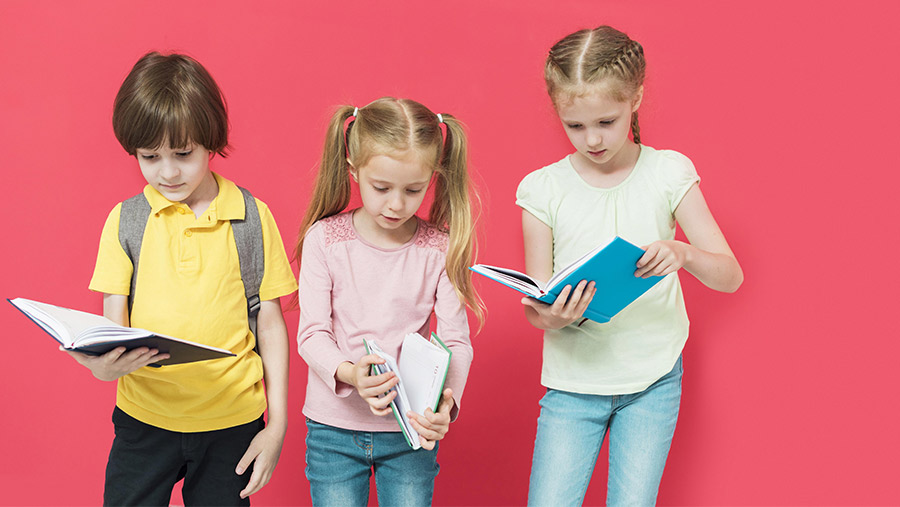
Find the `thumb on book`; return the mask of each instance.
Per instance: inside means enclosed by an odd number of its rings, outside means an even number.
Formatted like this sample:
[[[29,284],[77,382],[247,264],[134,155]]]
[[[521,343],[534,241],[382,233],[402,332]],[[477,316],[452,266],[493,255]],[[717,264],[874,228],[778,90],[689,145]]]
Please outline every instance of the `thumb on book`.
[[[450,411],[454,405],[454,401],[452,395],[453,394],[452,389],[448,388],[443,391],[441,401],[438,407],[438,412],[441,412],[449,414]]]

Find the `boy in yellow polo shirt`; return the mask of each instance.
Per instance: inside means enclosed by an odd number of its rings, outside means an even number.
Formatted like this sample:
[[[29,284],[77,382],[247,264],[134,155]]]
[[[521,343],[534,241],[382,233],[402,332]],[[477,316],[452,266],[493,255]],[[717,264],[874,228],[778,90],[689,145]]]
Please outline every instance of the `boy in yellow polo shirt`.
[[[278,460],[287,426],[288,339],[279,299],[297,289],[279,232],[267,205],[244,195],[234,183],[210,171],[209,161],[215,154],[226,155],[228,126],[224,100],[214,80],[198,62],[185,55],[149,53],[138,61],[123,83],[116,98],[113,116],[114,133],[127,152],[136,157],[147,185],[142,192],[150,209],[143,236],[132,293],[133,263],[119,239],[122,202],[112,210],[103,229],[97,261],[90,288],[103,294],[104,315],[116,322],[227,349],[234,357],[154,368],[147,365],[169,357],[155,349],[114,350],[100,357],[68,352],[101,380],[118,380],[116,408],[113,414],[116,435],[109,455],[104,492],[105,505],[168,505],[174,483],[184,478],[183,495],[186,505],[249,505],[249,496],[267,483]],[[246,218],[245,202],[254,202],[261,222],[264,265],[256,337],[250,330],[239,256],[231,221]],[[268,425],[261,417],[268,407]]]

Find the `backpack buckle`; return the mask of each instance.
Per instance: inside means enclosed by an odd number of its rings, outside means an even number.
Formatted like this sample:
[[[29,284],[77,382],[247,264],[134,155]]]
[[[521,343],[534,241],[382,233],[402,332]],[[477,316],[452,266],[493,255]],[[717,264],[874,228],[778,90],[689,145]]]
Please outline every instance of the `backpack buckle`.
[[[251,318],[255,318],[259,312],[261,305],[259,294],[251,296],[248,300],[248,316]]]

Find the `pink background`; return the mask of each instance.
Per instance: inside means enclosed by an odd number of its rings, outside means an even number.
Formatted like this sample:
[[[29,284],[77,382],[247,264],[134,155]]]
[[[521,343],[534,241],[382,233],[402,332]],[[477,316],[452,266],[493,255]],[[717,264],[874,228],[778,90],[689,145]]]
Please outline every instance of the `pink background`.
[[[120,83],[137,58],[150,49],[185,51],[205,64],[225,91],[231,113],[233,157],[213,160],[214,169],[248,187],[272,207],[287,245],[292,245],[309,192],[328,117],[336,104],[362,105],[382,95],[408,96],[468,123],[472,169],[484,197],[479,262],[523,267],[520,210],[513,204],[516,185],[524,175],[571,151],[542,86],[542,61],[552,42],[577,29],[611,23],[643,43],[650,64],[641,114],[643,140],[650,146],[680,150],[695,161],[709,204],[743,265],[747,281],[734,296],[715,293],[682,274],[693,329],[684,356],[686,370],[681,416],[659,496],[660,504],[741,505],[897,504],[898,415],[897,232],[897,87],[900,4],[892,1],[614,2],[577,1],[343,2],[91,2],[0,0],[0,174],[2,178],[2,297],[30,297],[99,313],[101,297],[87,290],[103,220],[112,206],[144,185],[135,163],[118,145],[110,128],[112,101]],[[115,384],[99,382],[59,351],[54,342],[5,303],[0,312],[8,346],[2,360],[2,504],[99,504],[111,434]],[[461,415],[442,447],[434,503],[440,505],[524,504],[540,395],[540,332],[525,324],[516,292],[479,280],[490,318],[475,342],[476,354]],[[256,505],[308,505],[302,406],[307,366],[292,352],[290,428],[274,480],[252,499]],[[599,462],[585,503],[604,503],[606,455]],[[288,312],[289,332],[295,334],[298,312]]]

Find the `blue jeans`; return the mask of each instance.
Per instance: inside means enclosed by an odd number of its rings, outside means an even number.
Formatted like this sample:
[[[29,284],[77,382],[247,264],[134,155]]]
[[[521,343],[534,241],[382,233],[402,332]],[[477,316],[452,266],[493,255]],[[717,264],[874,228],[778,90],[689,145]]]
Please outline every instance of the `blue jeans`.
[[[632,394],[610,396],[581,394],[549,389],[542,399],[529,486],[528,506],[558,506],[581,505],[606,433],[610,431],[607,505],[654,505],[676,424],[681,396],[682,362],[680,356],[672,370],[643,391]]]
[[[435,478],[440,468],[436,460],[438,445],[431,451],[423,449],[412,450],[400,432],[368,432],[347,430],[318,423],[307,418],[306,457],[306,475],[309,483],[313,506],[364,506],[368,504],[369,490],[369,479],[374,469],[378,503],[385,506],[431,505]]]

